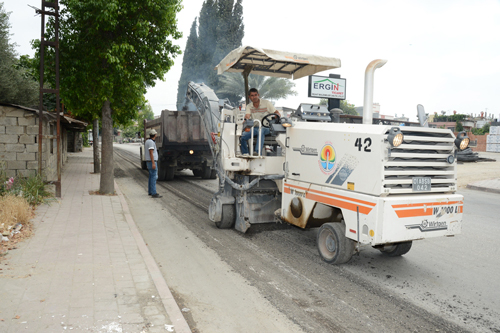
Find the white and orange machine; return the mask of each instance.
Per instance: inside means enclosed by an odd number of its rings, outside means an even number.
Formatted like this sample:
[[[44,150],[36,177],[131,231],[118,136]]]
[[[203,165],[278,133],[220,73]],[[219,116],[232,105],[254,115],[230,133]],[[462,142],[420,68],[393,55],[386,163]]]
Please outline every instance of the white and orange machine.
[[[347,262],[362,244],[370,245],[391,256],[403,255],[409,251],[413,241],[432,237],[451,236],[461,233],[463,209],[463,196],[456,193],[457,187],[456,156],[457,150],[467,148],[469,139],[462,133],[457,137],[449,130],[424,127],[373,124],[372,113],[373,80],[375,69],[385,65],[385,60],[374,60],[367,68],[365,75],[365,94],[363,123],[357,124],[339,123],[336,111],[317,105],[302,105],[287,118],[269,117],[261,122],[243,122],[244,112],[227,106],[219,112],[217,96],[206,85],[189,83],[188,96],[197,107],[206,127],[206,132],[211,134],[210,140],[221,188],[213,197],[208,216],[220,228],[235,228],[244,233],[252,224],[284,221],[301,228],[320,228],[317,235],[317,247],[323,260],[336,264]],[[245,46],[231,52],[218,66],[219,74],[225,71],[239,71],[246,75],[252,70],[258,74],[297,78],[327,69],[341,67],[338,59],[280,52]],[[239,138],[245,126],[270,126],[272,135],[264,140],[269,152],[264,156],[241,156]]]

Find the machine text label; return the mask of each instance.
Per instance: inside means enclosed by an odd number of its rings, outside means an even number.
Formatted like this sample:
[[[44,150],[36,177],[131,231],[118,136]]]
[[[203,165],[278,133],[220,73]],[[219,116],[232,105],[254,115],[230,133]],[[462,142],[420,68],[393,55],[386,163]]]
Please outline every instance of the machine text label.
[[[430,221],[426,220],[424,220],[419,224],[406,225],[405,227],[408,229],[418,229],[422,232],[424,232],[446,230],[448,229],[446,222],[442,221]]]
[[[355,147],[357,147],[360,152],[363,147],[363,143],[364,145],[364,151],[367,152],[371,152],[371,151],[370,147],[372,143],[372,139],[370,137],[364,139],[360,138],[357,138],[355,142]]]
[[[307,146],[303,145],[299,148],[300,147],[295,147],[294,146],[293,151],[297,151],[300,152],[301,155],[305,155],[316,156],[318,155],[318,150],[315,148],[305,147]]]

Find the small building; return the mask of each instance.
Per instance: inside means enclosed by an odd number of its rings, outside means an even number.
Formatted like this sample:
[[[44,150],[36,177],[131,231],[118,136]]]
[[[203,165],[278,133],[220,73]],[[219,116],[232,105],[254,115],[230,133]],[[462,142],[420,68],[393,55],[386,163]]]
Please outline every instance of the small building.
[[[18,176],[25,177],[36,174],[38,170],[39,111],[28,107],[10,104],[0,103],[0,170],[4,171],[7,177],[14,177]],[[57,181],[57,116],[55,112],[49,112],[43,111],[43,117],[42,162],[42,173],[45,181]],[[67,152],[74,152],[81,151],[83,143],[81,133],[87,128],[87,123],[65,116],[61,115],[60,119],[61,129],[61,168],[67,159]]]

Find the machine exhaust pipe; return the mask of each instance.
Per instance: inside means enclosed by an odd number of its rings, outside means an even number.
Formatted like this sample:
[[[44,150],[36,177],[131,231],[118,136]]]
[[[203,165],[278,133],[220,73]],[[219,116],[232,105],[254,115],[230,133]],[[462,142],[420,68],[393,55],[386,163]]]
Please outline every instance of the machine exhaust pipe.
[[[363,124],[373,124],[373,95],[374,77],[374,73],[376,69],[381,67],[386,64],[387,60],[380,59],[376,59],[369,63],[365,71],[364,97],[363,112]]]

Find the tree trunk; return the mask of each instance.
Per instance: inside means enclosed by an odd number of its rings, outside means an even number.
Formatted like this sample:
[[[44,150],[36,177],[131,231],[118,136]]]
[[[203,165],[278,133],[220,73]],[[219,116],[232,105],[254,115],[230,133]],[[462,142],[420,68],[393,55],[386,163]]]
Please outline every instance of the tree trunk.
[[[99,146],[99,120],[94,118],[93,123],[93,149],[94,169],[94,173],[100,173],[100,167]]]
[[[99,194],[114,194],[114,182],[113,147],[113,126],[112,113],[109,99],[104,102],[102,109],[102,152],[101,156],[102,160],[101,168],[100,187]]]

